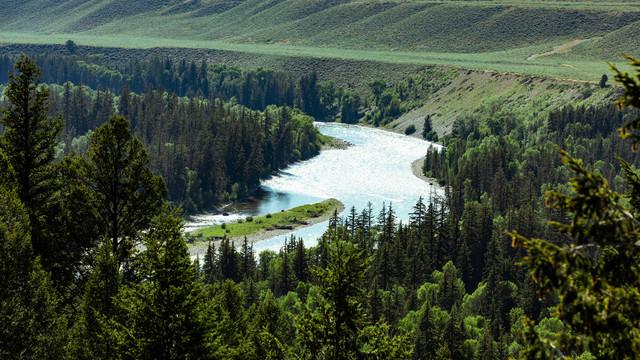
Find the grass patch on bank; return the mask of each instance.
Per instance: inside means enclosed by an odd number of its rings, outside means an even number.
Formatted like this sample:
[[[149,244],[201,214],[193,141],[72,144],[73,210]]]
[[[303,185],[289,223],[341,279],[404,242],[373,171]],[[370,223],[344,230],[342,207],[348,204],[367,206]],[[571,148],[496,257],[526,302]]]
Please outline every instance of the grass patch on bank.
[[[305,205],[286,210],[280,212],[258,217],[248,217],[237,222],[218,225],[196,231],[187,235],[189,237],[193,237],[195,241],[200,239],[204,240],[211,237],[218,238],[226,236],[230,238],[236,238],[251,235],[259,232],[280,229],[287,229],[305,225],[311,219],[333,213],[337,209],[342,206],[341,202],[335,199],[329,199],[313,204]]]

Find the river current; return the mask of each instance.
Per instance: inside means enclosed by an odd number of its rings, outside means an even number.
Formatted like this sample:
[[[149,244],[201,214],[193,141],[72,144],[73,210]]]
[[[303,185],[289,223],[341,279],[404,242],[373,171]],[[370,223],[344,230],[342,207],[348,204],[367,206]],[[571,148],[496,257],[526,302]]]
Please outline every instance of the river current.
[[[432,197],[443,194],[436,187],[414,176],[411,169],[411,163],[417,159],[424,156],[431,143],[422,140],[383,130],[353,125],[334,123],[315,123],[321,133],[345,140],[353,145],[345,149],[333,149],[324,151],[314,158],[294,164],[263,181],[251,199],[233,204],[225,208],[228,216],[209,214],[192,216],[184,227],[186,232],[225,222],[233,222],[250,215],[259,216],[330,198],[338,199],[345,204],[345,212],[340,215],[345,216],[353,205],[359,213],[370,202],[373,206],[373,213],[376,218],[384,203],[388,207],[390,203],[399,219],[406,223],[413,208],[421,195],[427,204]],[[278,250],[291,235],[302,237],[306,247],[314,246],[329,224],[324,222],[281,236],[255,243],[254,250],[258,253],[265,249]]]

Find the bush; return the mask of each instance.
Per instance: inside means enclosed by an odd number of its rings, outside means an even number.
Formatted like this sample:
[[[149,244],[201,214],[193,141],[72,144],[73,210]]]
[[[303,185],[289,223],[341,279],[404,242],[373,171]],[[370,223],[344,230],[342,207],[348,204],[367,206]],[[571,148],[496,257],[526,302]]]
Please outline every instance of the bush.
[[[271,214],[267,214],[266,217],[266,218],[270,218],[273,216]]]
[[[253,217],[252,216],[248,216],[244,219],[248,222],[252,222],[253,221]]]
[[[406,135],[410,135],[416,132],[416,128],[414,124],[410,124],[406,129],[405,127],[405,131],[404,131]]]
[[[226,229],[226,223],[222,223],[221,226],[222,229]]]

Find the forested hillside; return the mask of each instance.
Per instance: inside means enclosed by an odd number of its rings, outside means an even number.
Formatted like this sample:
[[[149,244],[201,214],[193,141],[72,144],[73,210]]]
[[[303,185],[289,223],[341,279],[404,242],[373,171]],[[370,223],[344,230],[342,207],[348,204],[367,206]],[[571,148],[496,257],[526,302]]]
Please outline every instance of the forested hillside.
[[[375,126],[385,126],[409,134],[434,140],[452,131],[455,122],[468,117],[481,127],[486,116],[499,122],[515,113],[522,118],[508,123],[528,123],[535,126],[552,112],[568,104],[575,106],[601,106],[612,101],[612,87],[600,86],[527,77],[435,67],[423,68],[393,83],[374,78],[363,88],[343,87],[332,81],[321,82],[314,71],[307,73],[252,69],[167,58],[135,59],[125,63],[108,61],[102,55],[34,55],[35,60],[42,66],[43,79],[51,85],[51,114],[62,113],[66,119],[63,140],[57,148],[60,155],[85,151],[91,132],[116,112],[130,120],[134,133],[149,150],[152,168],[165,178],[171,202],[182,203],[188,212],[206,209],[243,196],[258,183],[258,179],[288,164],[317,154],[322,140],[311,124],[312,118],[294,110],[278,110],[270,106],[294,107],[316,119],[354,123],[360,120]],[[1,69],[9,70],[17,56],[0,56],[0,81],[7,81]],[[210,163],[203,159],[216,154]],[[431,129],[424,133],[425,125]]]
[[[117,115],[112,115],[91,134],[85,150],[56,160],[57,140],[64,127],[63,117],[50,117],[49,90],[39,85],[39,68],[28,58],[22,56],[6,87],[0,146],[0,243],[1,319],[0,355],[9,358],[58,359],[118,358],[313,359],[448,359],[557,358],[558,354],[584,359],[632,358],[638,345],[637,310],[637,220],[640,183],[634,169],[637,161],[631,152],[640,140],[639,130],[637,78],[617,74],[626,91],[619,104],[633,107],[622,112],[612,107],[564,107],[541,119],[492,107],[456,120],[451,134],[443,137],[444,152],[429,151],[423,169],[446,186],[445,196],[428,203],[419,198],[406,225],[398,221],[392,203],[375,210],[370,206],[350,209],[343,219],[334,215],[316,247],[306,249],[302,240],[291,237],[278,252],[266,250],[256,256],[250,244],[211,244],[204,258],[191,262],[181,231],[182,220],[162,199],[168,194],[163,179],[152,173],[146,148],[134,134],[124,113],[134,118],[137,110],[145,114],[161,105],[176,112],[219,113],[221,118],[200,119],[208,127],[203,136],[219,133],[240,134],[223,125],[231,121],[250,135],[252,124],[263,127],[272,114],[275,127],[287,125],[288,108],[267,110],[263,115],[240,107],[196,98],[184,99],[150,89],[143,95],[122,94]],[[585,165],[563,153],[561,166],[555,150],[558,145],[585,157]],[[546,194],[551,208],[543,207],[542,190],[567,191],[569,186],[574,192]],[[615,152],[626,159],[619,168],[608,162]],[[144,130],[155,122],[136,126],[141,137],[158,135]],[[628,141],[620,140],[614,131],[621,126]],[[610,190],[609,185],[629,192],[624,196]],[[136,110],[136,101],[150,105]],[[211,160],[221,161],[223,156],[214,154]]]

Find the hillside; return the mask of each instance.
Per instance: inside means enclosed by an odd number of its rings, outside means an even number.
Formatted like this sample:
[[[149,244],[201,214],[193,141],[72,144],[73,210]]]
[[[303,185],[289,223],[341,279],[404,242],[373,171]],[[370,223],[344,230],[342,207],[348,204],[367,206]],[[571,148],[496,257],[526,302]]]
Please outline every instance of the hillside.
[[[413,125],[417,130],[412,136],[421,137],[425,117],[430,115],[434,129],[440,136],[451,133],[452,126],[457,117],[479,113],[494,112],[498,109],[504,113],[521,114],[525,118],[532,119],[538,117],[545,119],[551,112],[556,111],[566,105],[578,106],[609,105],[620,96],[620,89],[615,87],[601,88],[594,84],[582,82],[559,80],[482,71],[462,71],[448,84],[427,98],[422,105],[404,114],[386,126],[402,133],[408,126]]]
[[[400,63],[453,65],[467,68],[514,72],[595,81],[608,69],[603,59],[619,60],[619,52],[637,54],[640,23],[640,8],[636,1],[615,0],[606,2],[578,1],[383,1],[328,0],[324,1],[280,0],[258,0],[236,1],[222,0],[164,1],[146,0],[138,1],[106,0],[28,1],[0,0],[3,16],[0,20],[0,33],[5,43],[63,43],[69,38],[82,45],[146,48],[155,46],[228,50],[266,55],[321,57]],[[557,46],[564,50],[549,54]]]

